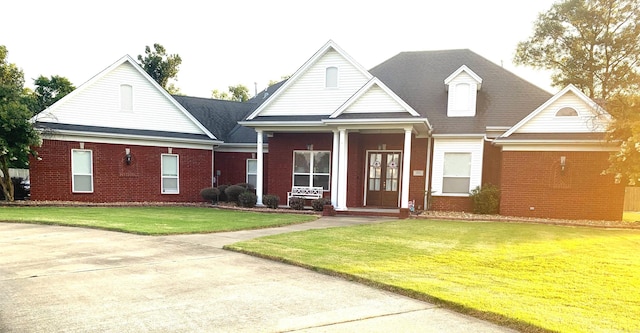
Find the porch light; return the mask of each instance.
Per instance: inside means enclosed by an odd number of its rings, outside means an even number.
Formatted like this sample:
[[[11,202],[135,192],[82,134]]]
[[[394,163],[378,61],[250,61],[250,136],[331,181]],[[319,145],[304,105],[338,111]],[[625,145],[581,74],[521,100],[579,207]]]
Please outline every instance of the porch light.
[[[307,150],[313,150],[313,144],[307,144]]]
[[[561,155],[560,160],[561,171],[564,172],[566,167],[566,156],[562,156]]]
[[[130,150],[130,148],[125,148],[125,161],[127,165],[130,165],[131,163],[132,158]]]

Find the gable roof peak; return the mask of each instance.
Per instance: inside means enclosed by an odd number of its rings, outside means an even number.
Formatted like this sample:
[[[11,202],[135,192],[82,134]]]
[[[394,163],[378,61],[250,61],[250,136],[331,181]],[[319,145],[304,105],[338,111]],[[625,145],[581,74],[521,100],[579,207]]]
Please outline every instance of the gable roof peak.
[[[482,78],[479,76],[468,67],[465,65],[463,65],[460,67],[444,80],[444,82],[448,89],[449,84],[457,77],[463,72],[467,73],[477,83],[477,90],[481,90]]]

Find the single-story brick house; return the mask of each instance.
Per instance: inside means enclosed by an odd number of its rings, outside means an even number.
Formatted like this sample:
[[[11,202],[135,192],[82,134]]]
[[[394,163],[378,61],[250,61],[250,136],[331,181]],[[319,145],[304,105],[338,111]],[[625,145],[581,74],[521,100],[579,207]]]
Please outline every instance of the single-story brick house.
[[[259,203],[263,194],[277,194],[284,205],[293,186],[320,188],[339,212],[358,207],[382,207],[408,209],[412,204],[418,209],[471,211],[470,190],[490,182],[501,189],[501,215],[620,220],[625,188],[601,172],[607,167],[609,152],[616,149],[603,139],[609,115],[572,85],[552,95],[469,50],[403,52],[367,71],[334,42],[330,40],[289,78],[243,103],[167,94],[127,55],[33,119],[46,135],[39,152],[42,161],[31,161],[32,200],[115,201],[197,201],[200,188],[240,182],[255,182]]]

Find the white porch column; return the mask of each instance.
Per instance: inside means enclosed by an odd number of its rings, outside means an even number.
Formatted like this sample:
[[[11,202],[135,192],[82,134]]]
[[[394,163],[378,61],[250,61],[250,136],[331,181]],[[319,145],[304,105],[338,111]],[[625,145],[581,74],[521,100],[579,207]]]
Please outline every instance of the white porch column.
[[[410,169],[411,153],[411,140],[412,128],[405,128],[404,146],[404,150],[402,168],[402,180],[401,203],[401,208],[409,208],[408,204],[409,198]]]
[[[257,161],[256,190],[256,194],[257,198],[256,205],[261,206],[263,205],[262,201],[263,191],[263,165],[264,161],[263,154],[263,131],[256,129],[257,137]]]
[[[346,202],[347,196],[347,174],[348,144],[348,134],[346,129],[339,129],[339,147],[338,186],[338,193],[336,210],[346,210],[347,208]]]
[[[332,156],[331,179],[331,202],[334,207],[338,207],[338,196],[339,188],[338,190],[339,168],[339,163],[338,165],[339,157],[339,151],[340,153],[339,144],[339,133],[336,129],[333,132],[333,145]]]

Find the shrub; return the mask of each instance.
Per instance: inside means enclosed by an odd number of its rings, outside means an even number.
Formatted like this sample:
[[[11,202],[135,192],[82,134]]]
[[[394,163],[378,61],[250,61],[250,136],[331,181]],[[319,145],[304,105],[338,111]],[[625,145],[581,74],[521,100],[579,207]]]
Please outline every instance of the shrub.
[[[289,206],[291,209],[298,210],[303,210],[304,208],[304,203],[305,199],[297,197],[291,197],[289,200]]]
[[[238,205],[242,207],[252,208],[256,206],[257,198],[256,194],[250,191],[245,191],[238,195]]]
[[[234,185],[239,186],[240,186],[246,189],[247,190],[251,191],[255,191],[255,186],[253,184],[247,183],[239,183]]]
[[[276,209],[278,208],[279,204],[279,197],[276,195],[266,194],[268,195],[264,195],[262,199],[264,205],[269,208]]]
[[[490,184],[486,184],[481,187],[477,187],[471,191],[471,197],[473,204],[473,212],[479,214],[498,214],[499,210],[500,198],[500,191],[498,187],[494,185]]]
[[[238,203],[238,198],[240,194],[246,191],[247,190],[243,187],[238,185],[231,185],[225,189],[226,196],[228,202],[234,202]]]
[[[214,187],[208,187],[210,188],[205,188],[200,191],[200,194],[203,199],[209,201],[213,203],[217,203],[219,199],[220,193],[219,189]]]
[[[320,199],[316,199],[312,200],[312,206],[314,211],[323,211],[324,204],[325,205],[331,205],[331,200],[328,198],[318,198]]]
[[[218,185],[219,195],[219,201],[222,202],[227,202],[229,201],[226,194],[226,189],[230,186],[228,185],[220,185],[219,187]]]

